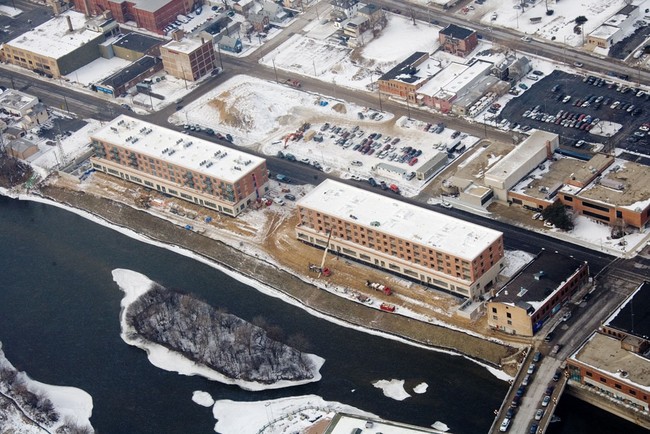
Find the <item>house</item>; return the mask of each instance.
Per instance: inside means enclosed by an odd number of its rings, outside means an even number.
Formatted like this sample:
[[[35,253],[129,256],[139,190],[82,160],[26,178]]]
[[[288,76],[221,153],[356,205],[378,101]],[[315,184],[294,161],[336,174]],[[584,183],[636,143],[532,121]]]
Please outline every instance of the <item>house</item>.
[[[251,24],[254,31],[260,33],[264,32],[268,29],[270,22],[270,14],[266,11],[262,10],[258,12],[253,12],[248,15],[248,19]]]
[[[22,138],[18,138],[13,140],[8,143],[7,150],[8,154],[14,157],[22,160],[26,160],[30,157],[39,151],[39,147],[29,141]]]
[[[458,56],[465,57],[469,55],[478,45],[478,37],[476,31],[455,25],[456,24],[450,24],[445,28],[439,31],[439,43],[442,50]]]
[[[28,113],[23,116],[21,120],[22,125],[27,129],[32,128],[45,122],[49,119],[49,114],[46,106],[42,103],[38,103],[31,108]]]
[[[243,45],[240,39],[224,35],[219,39],[218,44],[219,49],[229,52],[235,53],[239,53],[243,50]]]
[[[368,18],[370,22],[370,26],[373,28],[384,28],[386,24],[386,19],[384,11],[381,7],[371,3],[367,3],[369,4],[364,5],[358,9],[358,16],[360,16]]]
[[[288,15],[284,8],[278,4],[270,1],[263,1],[262,6],[262,10],[269,14],[269,20],[273,22],[281,22],[286,19]]]
[[[343,15],[348,18],[355,16],[359,8],[359,0],[331,0],[330,4],[332,7],[334,12],[340,15]]]
[[[252,11],[256,4],[253,0],[238,0],[231,3],[232,9],[244,16],[248,15]]]

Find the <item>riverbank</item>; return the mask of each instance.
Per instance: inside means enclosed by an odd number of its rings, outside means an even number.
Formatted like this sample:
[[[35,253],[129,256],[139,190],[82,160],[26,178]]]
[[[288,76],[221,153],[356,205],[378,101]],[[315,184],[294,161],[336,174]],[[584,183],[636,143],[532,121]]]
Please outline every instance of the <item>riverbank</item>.
[[[50,182],[42,186],[38,194],[44,198],[74,209],[83,210],[104,220],[111,225],[131,230],[151,240],[170,246],[178,246],[194,253],[207,261],[217,264],[225,270],[236,276],[241,275],[277,292],[276,296],[280,295],[310,312],[342,325],[361,328],[370,333],[379,334],[428,348],[445,350],[455,354],[460,354],[498,369],[504,359],[517,351],[513,347],[461,331],[403,316],[391,314],[353,302],[319,288],[303,277],[290,272],[277,262],[245,251],[193,231],[189,231],[175,223],[155,216],[144,210],[99,195],[86,192],[82,184],[77,190]]]

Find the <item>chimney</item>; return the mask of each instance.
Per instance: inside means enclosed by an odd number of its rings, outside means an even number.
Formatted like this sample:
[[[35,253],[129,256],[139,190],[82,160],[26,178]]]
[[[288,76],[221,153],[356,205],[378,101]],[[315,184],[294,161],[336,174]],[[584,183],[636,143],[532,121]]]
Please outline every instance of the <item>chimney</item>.
[[[73,27],[72,23],[71,18],[68,14],[66,17],[68,25],[69,31],[69,32],[73,32]]]

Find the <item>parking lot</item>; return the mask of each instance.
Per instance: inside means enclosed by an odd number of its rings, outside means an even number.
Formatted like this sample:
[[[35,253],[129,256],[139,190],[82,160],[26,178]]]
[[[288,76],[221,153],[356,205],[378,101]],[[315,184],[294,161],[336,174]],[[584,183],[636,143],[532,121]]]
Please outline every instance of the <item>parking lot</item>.
[[[14,18],[8,16],[0,15],[0,43],[5,43],[16,38],[20,35],[52,18],[52,13],[51,9],[43,4],[39,4],[23,0],[15,0],[8,5],[4,1],[5,6],[13,8],[14,3],[16,8],[23,12]]]
[[[518,97],[511,100],[500,113],[500,118],[509,120],[511,125],[518,124],[522,127],[528,126],[556,133],[560,136],[560,144],[567,146],[574,146],[581,140],[591,143],[599,143],[629,149],[634,152],[649,154],[649,150],[645,132],[641,131],[636,135],[643,123],[647,121],[650,95],[638,89],[595,77],[574,75],[559,71],[555,71],[541,79]],[[607,121],[622,125],[620,129],[602,130]],[[524,117],[527,111],[529,117]]]

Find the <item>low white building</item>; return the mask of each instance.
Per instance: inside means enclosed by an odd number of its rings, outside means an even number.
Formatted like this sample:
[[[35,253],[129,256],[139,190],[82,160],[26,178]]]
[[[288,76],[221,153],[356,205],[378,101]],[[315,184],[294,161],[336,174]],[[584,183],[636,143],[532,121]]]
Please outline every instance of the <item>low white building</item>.
[[[523,178],[540,164],[552,156],[553,152],[559,147],[559,136],[556,134],[537,130],[485,173],[484,180],[485,185],[489,187],[494,191],[494,195],[497,200],[505,203],[508,199],[508,191],[518,183]]]

